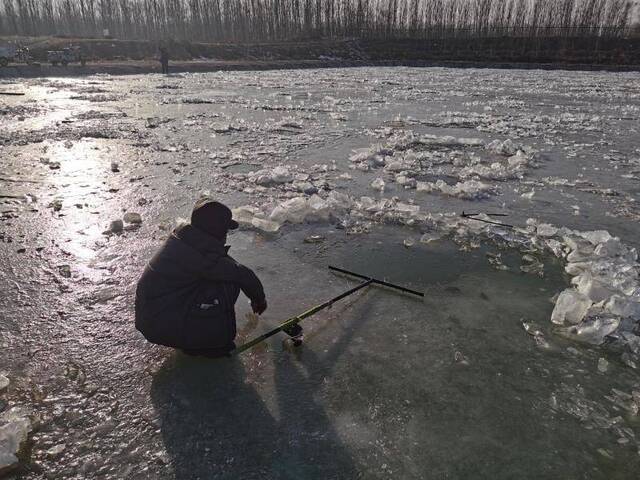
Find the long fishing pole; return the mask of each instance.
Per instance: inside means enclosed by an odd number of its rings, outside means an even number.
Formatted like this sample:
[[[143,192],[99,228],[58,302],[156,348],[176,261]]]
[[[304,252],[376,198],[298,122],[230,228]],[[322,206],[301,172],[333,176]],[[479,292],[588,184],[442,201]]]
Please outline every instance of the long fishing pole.
[[[421,297],[424,297],[424,292],[414,290],[378,279],[370,277],[357,273],[333,266],[328,267],[331,271],[336,272],[357,278],[368,280],[370,280],[375,284],[383,286],[406,293],[414,295]]]
[[[321,304],[316,306],[297,316],[292,317],[270,331],[238,347],[229,353],[232,355],[237,355],[249,349],[276,334],[281,331],[285,330],[297,324],[301,321],[317,313],[322,310],[331,306],[336,302],[368,286],[375,281],[372,279],[367,279],[366,281],[355,287]]]

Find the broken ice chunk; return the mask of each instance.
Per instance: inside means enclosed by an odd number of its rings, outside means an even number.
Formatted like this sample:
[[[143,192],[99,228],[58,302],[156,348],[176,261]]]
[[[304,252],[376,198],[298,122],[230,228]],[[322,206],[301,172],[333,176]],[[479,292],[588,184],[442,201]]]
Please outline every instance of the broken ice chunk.
[[[395,178],[396,183],[406,188],[415,188],[417,184],[416,180],[415,179],[403,174],[398,174]]]
[[[370,185],[373,189],[383,192],[385,188],[385,183],[383,179],[378,177],[379,178],[374,179]]]
[[[272,212],[270,216],[271,220],[282,224],[287,221],[291,223],[300,223],[304,222],[306,216],[309,211],[309,205],[305,198],[297,197],[284,202],[276,207]]]
[[[609,257],[617,257],[624,256],[627,251],[626,247],[622,243],[619,238],[612,238],[602,243],[598,244],[594,251],[595,256],[606,258]]]
[[[525,273],[537,274],[538,276],[543,277],[544,275],[544,264],[536,258],[529,254],[525,254],[522,258],[523,263],[520,268],[521,271]]]
[[[613,295],[605,305],[605,310],[610,313],[622,317],[630,317],[636,320],[640,319],[640,304],[639,300],[618,295]]]
[[[563,236],[563,241],[571,252],[567,257],[567,261],[570,263],[582,262],[591,258],[595,249],[594,245],[580,237],[571,235]]]
[[[18,464],[18,460],[17,456],[26,441],[29,434],[32,430],[32,424],[29,418],[29,412],[24,408],[18,407],[14,407],[0,415],[0,473],[14,467]]]
[[[426,233],[421,236],[420,241],[421,243],[428,244],[439,240],[443,237],[442,236],[441,234],[433,233]]]
[[[544,337],[544,334],[538,325],[532,322],[524,321],[522,323],[523,327],[527,333],[533,337],[537,346],[543,348],[549,348],[550,346]]]
[[[278,166],[273,169],[271,176],[273,183],[286,183],[292,181],[293,178],[287,167],[282,166]]]
[[[309,182],[299,181],[301,182],[295,182],[293,183],[293,187],[298,191],[302,193],[309,194],[309,195],[314,194],[318,192],[318,188]]]
[[[529,200],[533,199],[533,198],[535,194],[535,189],[532,189],[531,191],[521,194],[521,197]]]
[[[605,358],[601,357],[600,357],[598,361],[597,368],[600,373],[606,373],[608,369],[609,365],[609,363]]]
[[[243,225],[251,225],[254,216],[258,211],[258,209],[253,207],[248,206],[244,206],[238,208],[232,209],[232,218],[240,224]]]
[[[291,182],[295,179],[288,167],[282,166],[277,166],[272,170],[264,169],[248,173],[248,179],[253,182],[259,185],[266,186],[278,185]]]
[[[378,144],[379,145],[373,145],[368,148],[354,150],[352,155],[349,158],[350,161],[356,163],[365,163],[370,164],[373,166],[384,166],[385,164],[384,155],[393,155],[393,150]]]
[[[309,236],[304,238],[303,242],[309,244],[323,243],[326,239],[324,236],[320,235],[311,235]]]
[[[529,157],[523,152],[519,150],[516,154],[508,158],[508,163],[510,167],[526,167],[529,163]]]
[[[551,322],[561,325],[568,323],[573,324],[580,323],[593,303],[589,298],[573,289],[566,289],[559,295],[551,317]]]
[[[594,277],[590,271],[584,271],[572,279],[572,283],[576,285],[578,292],[589,298],[592,302],[597,303],[607,299],[615,292],[606,282]]]
[[[594,245],[597,245],[606,242],[612,238],[608,231],[601,230],[598,231],[577,232],[579,236],[587,240]]]
[[[327,203],[329,207],[335,210],[340,210],[340,211],[351,208],[354,204],[354,200],[348,195],[334,190],[329,193],[327,199]]]
[[[417,191],[432,192],[439,192],[446,195],[463,199],[474,200],[485,199],[496,193],[496,187],[474,180],[470,180],[459,182],[454,185],[449,185],[442,180],[438,180],[434,183],[430,182],[417,182],[416,186]]]
[[[305,219],[306,221],[315,222],[328,221],[330,217],[331,213],[331,203],[322,199],[318,194],[314,194],[307,201],[309,209]]]
[[[556,257],[560,258],[564,257],[565,252],[564,251],[564,245],[560,241],[552,239],[547,239],[545,242],[547,247]]]
[[[455,351],[454,354],[454,363],[461,365],[468,366],[469,362],[467,358],[463,353],[459,351]]]
[[[616,331],[620,323],[619,318],[601,316],[597,316],[584,321],[581,324],[558,328],[555,330],[560,334],[570,339],[587,343],[594,345],[601,345],[604,341],[606,337]]]
[[[419,212],[420,211],[420,207],[419,205],[415,205],[399,202],[395,205],[395,210],[401,213],[410,214],[414,214]]]
[[[256,228],[265,232],[270,233],[276,233],[279,229],[281,225],[279,223],[269,220],[255,217],[251,220],[251,224]]]
[[[486,145],[486,149],[500,155],[508,156],[512,156],[516,154],[521,147],[515,144],[510,138],[502,142],[499,140],[495,140],[490,143]]]
[[[538,225],[537,224],[536,232],[538,236],[545,237],[551,237],[555,236],[558,232],[558,228],[555,227],[549,224],[543,223]]]
[[[494,268],[498,270],[504,271],[509,270],[509,267],[502,262],[501,254],[499,253],[495,254],[488,252],[485,254],[490,265]]]
[[[638,361],[638,356],[632,354],[628,352],[624,352],[621,356],[621,359],[623,363],[631,368],[636,369],[637,369]]]

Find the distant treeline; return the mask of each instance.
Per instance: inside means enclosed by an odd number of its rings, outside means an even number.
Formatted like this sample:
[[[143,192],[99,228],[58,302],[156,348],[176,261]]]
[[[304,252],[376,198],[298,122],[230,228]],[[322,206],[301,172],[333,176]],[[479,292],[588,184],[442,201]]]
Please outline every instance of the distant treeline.
[[[125,39],[165,39],[199,41],[247,41],[353,37],[372,39],[399,38],[448,38],[529,37],[621,37],[629,34],[632,6],[630,0],[0,0],[0,35],[22,35],[26,36],[63,35],[82,37],[102,36],[105,29],[112,36]]]

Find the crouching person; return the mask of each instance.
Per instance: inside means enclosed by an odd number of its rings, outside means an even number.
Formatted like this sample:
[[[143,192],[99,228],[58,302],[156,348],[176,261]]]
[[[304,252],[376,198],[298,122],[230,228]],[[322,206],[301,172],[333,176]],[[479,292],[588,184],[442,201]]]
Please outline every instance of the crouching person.
[[[149,263],[137,285],[135,308],[136,312],[136,327],[149,342],[180,349],[188,354],[214,357],[225,356],[235,348],[236,322],[234,306],[241,289],[250,300],[253,311],[261,315],[267,307],[263,286],[253,271],[237,262],[228,255],[228,249],[225,245],[228,231],[238,228],[238,224],[232,218],[232,211],[221,203],[205,199],[196,203],[191,216],[191,223],[177,228]]]

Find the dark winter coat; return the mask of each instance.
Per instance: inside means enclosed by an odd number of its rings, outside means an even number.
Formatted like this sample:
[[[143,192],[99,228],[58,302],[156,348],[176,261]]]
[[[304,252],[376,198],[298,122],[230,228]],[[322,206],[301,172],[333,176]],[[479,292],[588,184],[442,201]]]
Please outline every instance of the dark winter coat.
[[[262,284],[252,270],[238,263],[227,254],[228,250],[221,241],[190,225],[185,225],[176,229],[149,263],[137,285],[136,298],[136,327],[150,342],[182,349],[208,349],[223,348],[232,343],[236,333],[236,326],[234,306],[241,289],[254,303],[265,299]]]

